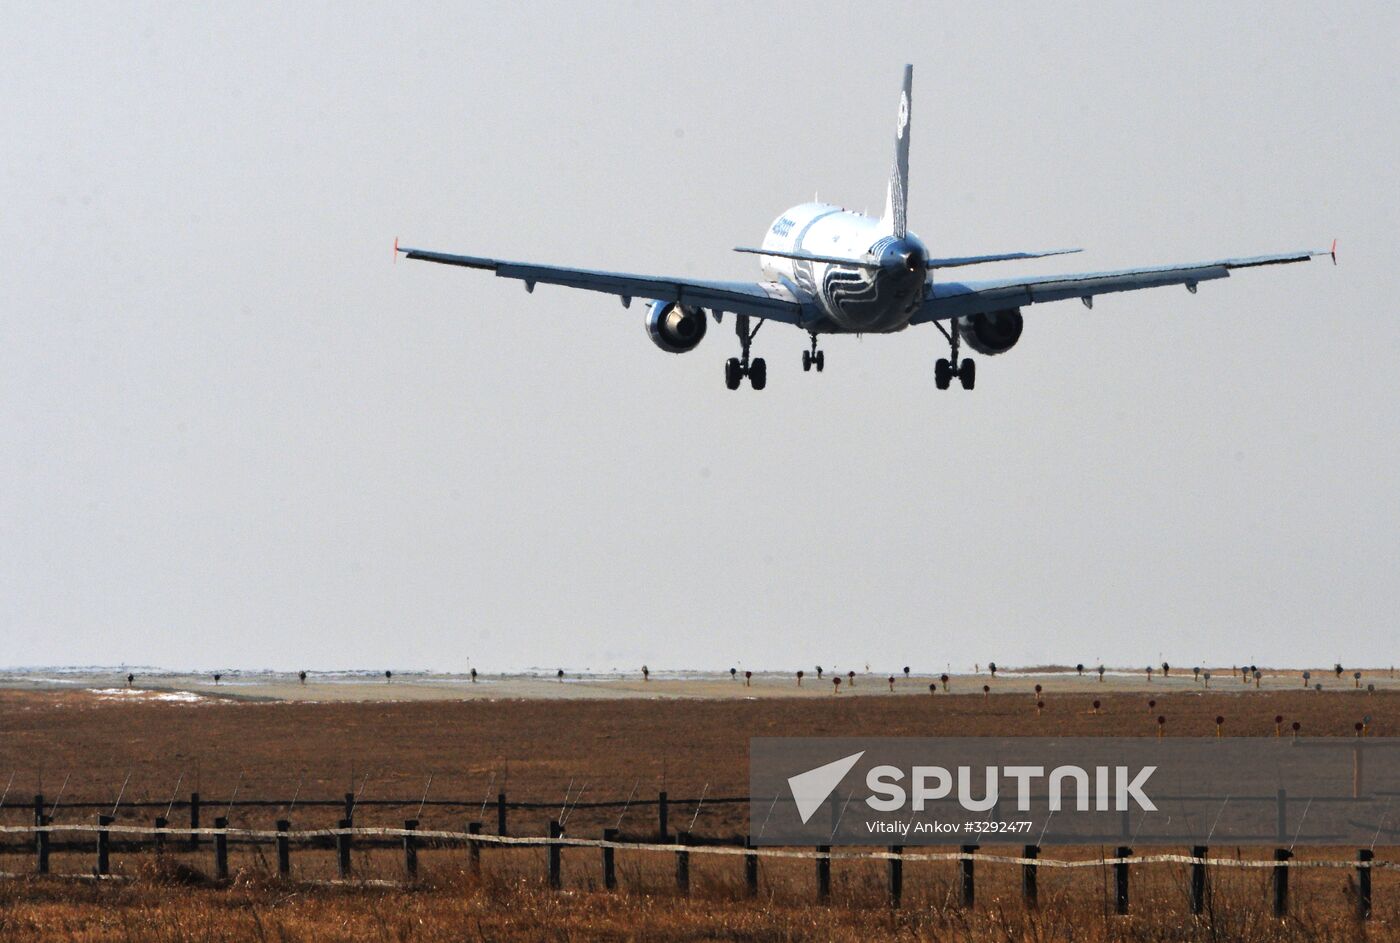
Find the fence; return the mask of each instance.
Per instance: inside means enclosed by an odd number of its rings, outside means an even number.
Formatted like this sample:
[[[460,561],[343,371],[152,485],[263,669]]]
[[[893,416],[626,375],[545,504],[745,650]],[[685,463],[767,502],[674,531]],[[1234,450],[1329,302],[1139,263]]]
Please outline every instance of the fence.
[[[616,828],[605,828],[597,840],[567,836],[559,819],[550,819],[546,836],[520,836],[508,834],[507,810],[553,808],[554,803],[509,803],[503,792],[497,795],[497,834],[483,833],[481,821],[467,821],[465,831],[421,829],[417,819],[406,819],[402,828],[354,826],[354,805],[423,806],[426,800],[356,802],[353,794],[345,795],[345,815],[335,827],[293,830],[288,819],[277,819],[274,829],[230,828],[226,815],[216,817],[212,828],[199,826],[201,804],[198,794],[190,796],[190,827],[170,827],[167,816],[156,816],[151,826],[115,824],[114,814],[100,813],[96,824],[54,824],[41,796],[35,796],[33,825],[0,826],[0,835],[26,835],[35,860],[34,874],[49,875],[55,835],[88,836],[88,843],[72,842],[66,849],[85,848],[94,855],[93,877],[111,880],[112,836],[126,836],[122,849],[164,854],[174,839],[182,839],[192,851],[204,841],[212,842],[216,880],[229,880],[229,843],[274,844],[279,878],[291,878],[293,845],[334,848],[340,881],[353,881],[351,852],[354,847],[401,847],[405,877],[411,882],[418,877],[418,852],[425,841],[466,848],[469,872],[479,876],[484,847],[546,847],[549,887],[562,888],[564,849],[592,849],[599,853],[604,888],[617,888],[616,852],[673,854],[677,891],[690,893],[690,855],[742,857],[745,887],[748,895],[757,895],[759,858],[812,860],[817,901],[829,899],[833,864],[844,861],[886,861],[886,890],[890,906],[901,906],[904,864],[918,862],[957,862],[961,906],[974,907],[977,863],[1020,867],[1022,898],[1029,908],[1037,906],[1039,869],[1112,868],[1114,876],[1114,909],[1117,914],[1129,913],[1131,868],[1170,863],[1190,865],[1189,906],[1192,914],[1204,912],[1209,868],[1270,869],[1273,914],[1280,919],[1289,913],[1289,872],[1296,868],[1355,869],[1355,916],[1366,921],[1372,914],[1372,873],[1378,869],[1400,871],[1400,863],[1375,860],[1372,849],[1359,849],[1355,860],[1299,860],[1286,848],[1275,849],[1271,860],[1210,857],[1207,846],[1194,846],[1189,854],[1134,854],[1132,847],[1118,845],[1113,857],[1067,860],[1042,858],[1039,845],[1025,845],[1021,855],[983,854],[977,844],[965,844],[956,852],[909,852],[899,845],[880,850],[796,849],[752,846],[747,839],[705,837],[683,830],[668,832],[669,798],[662,792],[655,801],[578,803],[577,807],[597,808],[653,804],[657,806],[659,831],[655,836],[627,836]],[[277,801],[248,799],[225,806],[260,807],[288,805]],[[302,805],[341,805],[340,800],[309,800]],[[708,800],[713,803],[748,802],[744,796]],[[464,806],[477,804],[438,799],[433,805]],[[94,803],[76,803],[66,808],[95,808]]]

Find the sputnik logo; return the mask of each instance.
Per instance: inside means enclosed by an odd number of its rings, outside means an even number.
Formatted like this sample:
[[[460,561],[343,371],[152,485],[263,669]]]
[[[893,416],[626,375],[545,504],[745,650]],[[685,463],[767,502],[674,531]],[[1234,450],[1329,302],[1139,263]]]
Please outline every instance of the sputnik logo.
[[[806,824],[866,752],[861,751],[791,777],[787,781],[791,790],[802,824]]]

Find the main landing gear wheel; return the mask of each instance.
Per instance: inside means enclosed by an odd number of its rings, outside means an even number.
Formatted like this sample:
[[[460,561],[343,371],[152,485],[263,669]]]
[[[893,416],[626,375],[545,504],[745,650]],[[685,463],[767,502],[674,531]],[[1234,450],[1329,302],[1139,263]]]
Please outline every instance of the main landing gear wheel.
[[[817,349],[817,336],[814,332],[811,336],[811,345],[810,350],[803,352],[802,360],[804,372],[808,372],[815,367],[818,372],[822,372],[824,368],[824,352]]]
[[[822,372],[824,369],[824,351],[816,351],[814,358],[814,364],[817,372]]]
[[[975,385],[975,362],[970,358],[958,359],[960,335],[956,324],[951,325],[951,329],[944,328],[941,322],[935,322],[950,343],[950,357],[937,360],[935,364],[935,385],[940,390],[949,389],[955,376],[964,390],[972,390]]]
[[[745,376],[749,378],[751,387],[755,390],[763,390],[766,386],[766,361],[762,358],[750,358],[751,342],[764,321],[760,320],[758,326],[750,330],[750,317],[746,315],[736,316],[736,331],[741,343],[741,357],[731,358],[726,362],[725,376],[727,389],[737,390]],[[808,368],[805,359],[803,368]]]
[[[803,371],[805,372],[809,372],[813,365],[813,359],[810,351],[803,351],[802,357]]]

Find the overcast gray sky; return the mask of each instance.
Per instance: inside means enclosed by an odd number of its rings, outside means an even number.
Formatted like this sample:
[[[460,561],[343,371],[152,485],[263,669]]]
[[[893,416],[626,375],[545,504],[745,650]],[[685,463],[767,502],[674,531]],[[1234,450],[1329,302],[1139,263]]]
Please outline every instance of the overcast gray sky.
[[[637,5],[70,4],[6,4],[0,54],[0,665],[135,663],[188,667],[725,667],[863,663],[931,670],[987,662],[1392,663],[1400,598],[1400,319],[1399,18],[1395,4],[1025,4]],[[483,273],[391,260],[391,241],[474,254],[664,274],[753,279],[756,260],[728,250],[755,242],[782,209],[813,196],[877,212],[883,201],[902,63],[914,62],[910,226],[940,255],[1085,245],[1086,254],[985,273],[1077,271],[1340,244],[1341,260],[1243,272],[1191,295],[1177,288],[1029,308],[1018,348],[980,363],[977,390],[937,392],[931,367],[947,348],[936,330],[826,341],[826,373],[801,373],[802,332],[772,324],[756,340],[771,375],[765,393],[724,389],[722,361],[738,351],[728,320],[688,356],[662,354],[614,298],[543,286],[533,294]]]

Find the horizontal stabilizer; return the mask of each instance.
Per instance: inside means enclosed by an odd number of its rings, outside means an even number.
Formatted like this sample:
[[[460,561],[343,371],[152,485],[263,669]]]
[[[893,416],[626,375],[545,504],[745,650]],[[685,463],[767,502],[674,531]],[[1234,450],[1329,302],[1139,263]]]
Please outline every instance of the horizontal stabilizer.
[[[928,260],[928,268],[947,268],[967,266],[985,263],[1041,258],[1045,257],[1083,252],[1081,248],[1071,248],[1032,252],[1019,252],[990,255],[935,259]]]
[[[733,251],[761,255],[847,266],[871,269],[877,269],[881,267],[879,263],[874,261],[825,256],[803,252],[792,252],[750,247],[735,247]]]

